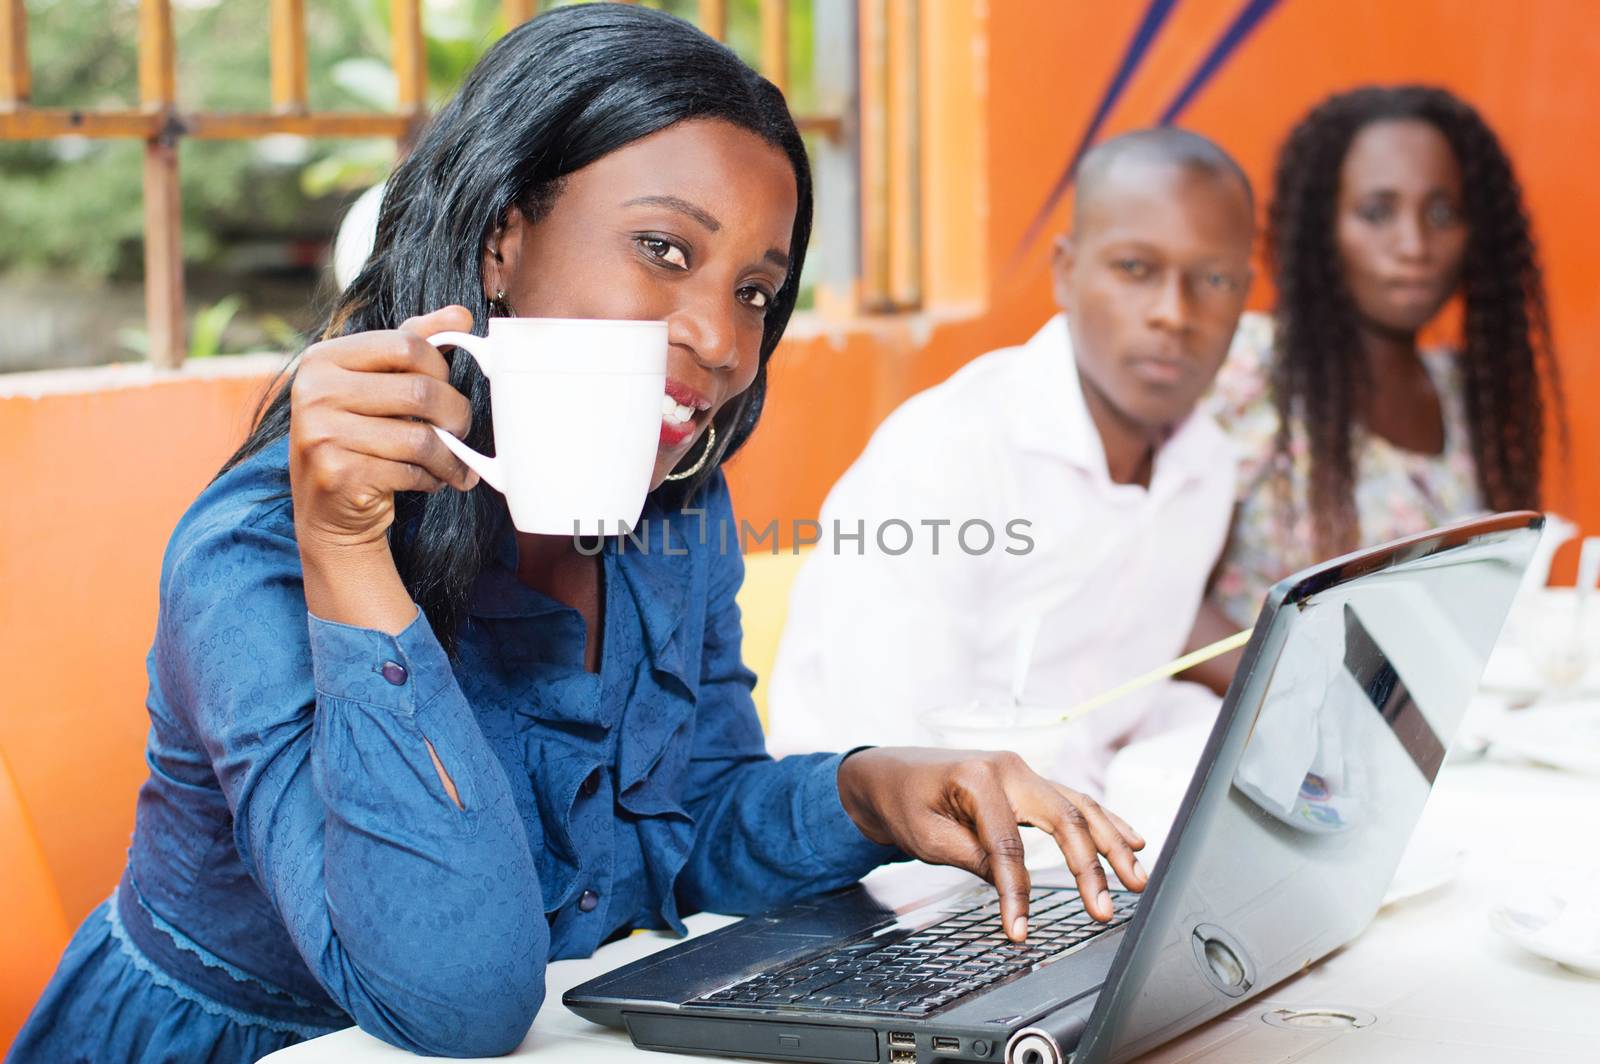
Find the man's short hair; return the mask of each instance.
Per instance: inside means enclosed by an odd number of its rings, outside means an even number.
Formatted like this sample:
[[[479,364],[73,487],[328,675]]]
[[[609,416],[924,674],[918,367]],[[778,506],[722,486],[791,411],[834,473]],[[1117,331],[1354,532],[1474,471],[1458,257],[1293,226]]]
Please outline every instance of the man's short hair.
[[[1245,172],[1229,154],[1209,138],[1194,132],[1174,127],[1162,126],[1123,133],[1093,147],[1081,158],[1075,177],[1077,189],[1074,201],[1074,227],[1080,222],[1082,204],[1091,199],[1106,183],[1119,164],[1125,162],[1167,164],[1212,176],[1237,180],[1244,193],[1253,218],[1254,212],[1253,188]]]

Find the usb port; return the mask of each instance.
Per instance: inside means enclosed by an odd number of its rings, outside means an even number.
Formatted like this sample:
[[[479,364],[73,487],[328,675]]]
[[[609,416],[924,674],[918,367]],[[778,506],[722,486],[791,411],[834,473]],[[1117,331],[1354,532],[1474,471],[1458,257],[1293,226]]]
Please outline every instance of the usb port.
[[[936,1036],[932,1040],[932,1046],[935,1051],[959,1051],[960,1047],[960,1041],[958,1037]]]
[[[891,1049],[890,1054],[890,1060],[891,1064],[915,1064],[916,1060],[916,1053],[914,1049]]]
[[[915,1037],[913,1033],[903,1032],[890,1032],[888,1036],[888,1042],[891,1047],[915,1047]]]

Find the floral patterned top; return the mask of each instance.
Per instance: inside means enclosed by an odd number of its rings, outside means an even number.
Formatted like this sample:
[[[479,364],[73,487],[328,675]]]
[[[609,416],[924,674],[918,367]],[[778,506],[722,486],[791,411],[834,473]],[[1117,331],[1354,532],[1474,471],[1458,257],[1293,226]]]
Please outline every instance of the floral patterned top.
[[[1213,600],[1241,626],[1252,622],[1273,582],[1317,562],[1311,520],[1306,504],[1310,470],[1309,447],[1303,423],[1296,417],[1292,423],[1288,458],[1276,455],[1277,413],[1269,386],[1275,332],[1272,318],[1258,312],[1243,315],[1228,357],[1204,405],[1233,440],[1239,454],[1237,505],[1233,528],[1213,588]],[[1378,544],[1469,516],[1482,510],[1463,399],[1462,383],[1454,351],[1437,349],[1422,352],[1422,360],[1440,398],[1444,428],[1444,450],[1432,455],[1405,450],[1356,426],[1353,436],[1356,462],[1355,498],[1361,545]],[[1284,487],[1293,505],[1284,507]]]

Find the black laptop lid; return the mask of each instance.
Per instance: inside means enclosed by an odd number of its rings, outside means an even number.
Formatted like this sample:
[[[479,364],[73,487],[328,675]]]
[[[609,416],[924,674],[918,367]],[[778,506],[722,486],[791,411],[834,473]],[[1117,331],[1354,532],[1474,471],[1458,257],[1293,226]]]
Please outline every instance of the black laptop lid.
[[[1134,1057],[1222,1013],[1351,940],[1369,923],[1379,907],[1510,608],[1543,522],[1538,515],[1519,512],[1472,522],[1329,563],[1280,583],[1269,594],[1239,674],[1234,681],[1133,925],[1113,965],[1074,1062],[1121,1062]]]

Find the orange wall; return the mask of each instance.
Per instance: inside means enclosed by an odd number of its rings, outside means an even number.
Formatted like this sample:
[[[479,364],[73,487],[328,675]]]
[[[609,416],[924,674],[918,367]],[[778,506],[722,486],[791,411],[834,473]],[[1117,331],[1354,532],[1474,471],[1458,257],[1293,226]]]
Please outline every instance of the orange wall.
[[[76,920],[108,891],[120,869],[142,766],[144,657],[152,633],[159,557],[171,526],[241,433],[261,379],[179,379],[152,386],[39,399],[0,398],[0,465],[9,475],[0,525],[0,738],[39,830],[70,919]],[[1143,4],[1063,4],[1055,0],[925,1],[924,210],[930,307],[911,318],[799,322],[774,367],[766,422],[730,470],[740,510],[754,523],[814,516],[827,489],[893,405],[985,349],[1025,339],[1050,312],[1043,239],[1017,259],[1018,241],[1060,171],[1115,69]],[[1418,79],[1444,83],[1478,103],[1514,153],[1539,231],[1571,406],[1574,462],[1569,479],[1551,482],[1553,505],[1600,533],[1600,372],[1585,354],[1600,338],[1599,265],[1586,246],[1600,221],[1600,203],[1581,183],[1598,160],[1586,100],[1600,98],[1600,46],[1587,5],[1486,0],[1284,0],[1196,100],[1181,122],[1221,141],[1265,189],[1274,149],[1290,124],[1320,96],[1364,81]],[[1178,7],[1106,125],[1109,134],[1152,122],[1241,5],[1243,0],[1189,0]],[[1262,284],[1252,301],[1266,306],[1271,295]]]

